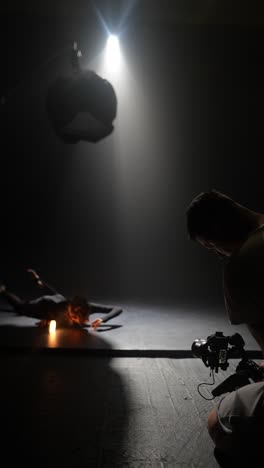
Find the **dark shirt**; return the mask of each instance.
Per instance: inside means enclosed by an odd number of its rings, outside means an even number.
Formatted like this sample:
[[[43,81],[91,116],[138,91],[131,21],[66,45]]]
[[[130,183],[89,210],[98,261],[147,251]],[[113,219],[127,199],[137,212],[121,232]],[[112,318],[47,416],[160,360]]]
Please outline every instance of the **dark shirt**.
[[[225,304],[229,319],[232,324],[240,324],[245,323],[250,324],[264,323],[264,295],[263,291],[264,281],[264,225],[263,225],[253,232],[238,250],[233,253],[224,268],[223,276]]]

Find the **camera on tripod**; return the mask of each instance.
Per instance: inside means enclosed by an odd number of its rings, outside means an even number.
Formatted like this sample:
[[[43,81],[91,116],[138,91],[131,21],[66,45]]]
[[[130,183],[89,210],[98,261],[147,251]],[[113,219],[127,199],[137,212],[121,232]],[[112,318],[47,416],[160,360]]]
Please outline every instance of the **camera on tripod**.
[[[216,332],[216,333],[207,337],[207,339],[197,339],[193,342],[191,350],[192,349],[193,356],[202,359],[206,367],[210,367],[211,371],[218,373],[219,368],[225,371],[229,365],[228,359],[233,358],[241,358],[241,359],[236,368],[236,372],[226,379],[212,391],[212,395],[215,397],[227,392],[230,392],[250,383],[264,380],[264,368],[260,367],[257,363],[247,358],[246,352],[244,349],[245,343],[241,335],[238,332],[231,336],[224,336],[222,332]]]

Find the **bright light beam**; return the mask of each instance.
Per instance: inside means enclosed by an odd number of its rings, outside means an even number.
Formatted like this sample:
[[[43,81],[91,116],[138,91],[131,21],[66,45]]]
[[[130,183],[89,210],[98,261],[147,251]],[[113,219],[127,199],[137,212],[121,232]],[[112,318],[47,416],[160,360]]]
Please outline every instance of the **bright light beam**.
[[[114,35],[110,35],[108,38],[106,48],[106,62],[107,68],[109,72],[114,72],[118,70],[120,65],[120,61],[121,57],[120,48],[118,37]]]
[[[107,34],[110,34],[110,32],[104,19],[103,16],[100,11],[97,7],[94,2],[92,2],[94,9],[98,18],[102,25],[104,29]]]

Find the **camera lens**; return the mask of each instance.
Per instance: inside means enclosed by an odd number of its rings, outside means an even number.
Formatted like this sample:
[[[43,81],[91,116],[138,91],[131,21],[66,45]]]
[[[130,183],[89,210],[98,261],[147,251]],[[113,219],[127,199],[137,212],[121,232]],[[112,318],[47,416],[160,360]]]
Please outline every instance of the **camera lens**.
[[[192,349],[192,354],[195,356],[193,357],[202,358],[203,354],[205,350],[205,348],[207,341],[203,339],[197,339],[193,342],[192,346],[191,351]]]

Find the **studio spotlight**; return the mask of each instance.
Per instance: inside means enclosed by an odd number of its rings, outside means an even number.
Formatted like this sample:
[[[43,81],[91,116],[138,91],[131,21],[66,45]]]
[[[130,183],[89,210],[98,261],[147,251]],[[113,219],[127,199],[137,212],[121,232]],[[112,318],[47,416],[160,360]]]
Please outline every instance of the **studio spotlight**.
[[[120,49],[119,40],[117,36],[115,35],[110,35],[107,40],[106,53],[107,65],[109,69],[109,70],[114,71],[118,69],[120,62]]]

